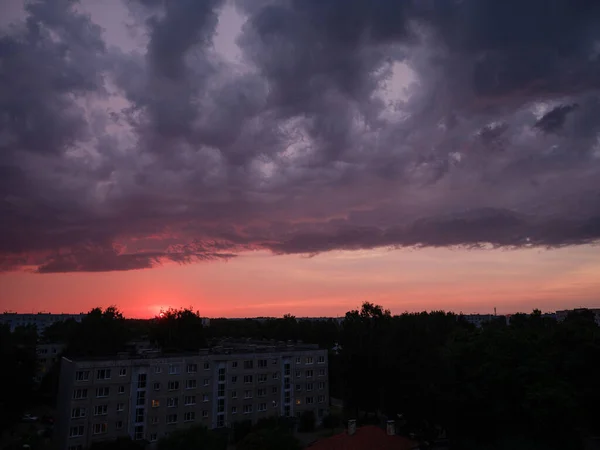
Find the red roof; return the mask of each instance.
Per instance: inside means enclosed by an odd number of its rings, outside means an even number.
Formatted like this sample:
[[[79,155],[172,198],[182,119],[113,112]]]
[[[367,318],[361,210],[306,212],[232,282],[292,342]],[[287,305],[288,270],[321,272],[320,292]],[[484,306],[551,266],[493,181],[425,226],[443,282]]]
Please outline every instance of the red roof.
[[[348,435],[347,431],[337,435],[317,441],[317,442],[308,448],[311,450],[408,450],[417,448],[417,443],[407,438],[396,435],[387,435],[386,431],[376,426],[371,425],[358,427],[354,435]]]

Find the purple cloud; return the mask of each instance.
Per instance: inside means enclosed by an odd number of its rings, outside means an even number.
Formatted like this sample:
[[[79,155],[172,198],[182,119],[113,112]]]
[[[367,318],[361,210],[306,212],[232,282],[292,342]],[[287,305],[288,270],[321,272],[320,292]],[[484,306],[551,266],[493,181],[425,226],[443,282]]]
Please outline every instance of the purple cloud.
[[[28,268],[40,272],[136,270],[171,261],[181,263],[227,259],[247,250],[266,249],[276,254],[312,254],[334,250],[434,246],[555,247],[593,243],[600,239],[600,133],[598,92],[600,76],[600,3],[592,1],[531,2],[472,0],[438,2],[337,0],[125,1],[132,30],[145,37],[134,51],[108,44],[107,35],[83,6],[68,0],[27,1],[25,20],[0,30],[0,215],[0,271]],[[214,50],[213,42],[222,11],[234,5],[245,21],[236,39],[242,59],[235,63]]]

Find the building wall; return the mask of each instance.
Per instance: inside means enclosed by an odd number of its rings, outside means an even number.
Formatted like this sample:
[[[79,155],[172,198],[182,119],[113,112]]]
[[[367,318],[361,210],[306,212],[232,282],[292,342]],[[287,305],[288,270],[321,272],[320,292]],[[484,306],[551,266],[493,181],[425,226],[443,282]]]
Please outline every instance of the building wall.
[[[255,422],[264,417],[286,415],[293,416],[312,409],[318,418],[327,414],[329,396],[327,350],[312,349],[257,353],[211,354],[94,361],[72,361],[63,357],[60,383],[57,439],[60,449],[76,450],[78,445],[86,447],[95,441],[110,440],[123,436],[154,441],[176,429],[202,423],[209,428],[228,427],[237,421],[248,420]],[[84,425],[83,436],[69,437],[71,428]],[[85,418],[72,418],[73,409],[86,407]],[[77,389],[87,389],[85,398],[76,398],[82,393]],[[110,369],[110,379],[103,379],[107,372]],[[97,391],[108,387],[108,392]]]
[[[42,313],[28,314],[10,313],[6,312],[0,315],[0,323],[7,324],[10,328],[11,332],[15,330],[17,327],[24,326],[36,326],[38,333],[42,332],[49,326],[57,322],[65,321],[69,319],[73,319],[80,322],[85,315],[86,314],[58,314]]]

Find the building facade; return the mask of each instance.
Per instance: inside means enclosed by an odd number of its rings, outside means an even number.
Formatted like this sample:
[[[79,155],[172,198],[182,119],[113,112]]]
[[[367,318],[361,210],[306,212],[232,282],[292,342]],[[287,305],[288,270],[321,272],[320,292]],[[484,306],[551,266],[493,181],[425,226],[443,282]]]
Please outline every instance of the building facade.
[[[24,314],[8,312],[4,312],[0,317],[0,323],[8,325],[12,333],[17,327],[34,326],[37,328],[38,333],[43,332],[46,328],[55,323],[72,319],[79,322],[87,315],[83,313],[79,314],[60,314],[42,313]]]
[[[327,351],[311,345],[260,346],[212,349],[195,355],[167,356],[156,352],[131,358],[92,360],[78,360],[62,358],[56,428],[55,433],[60,450],[82,450],[95,441],[111,440],[121,436],[129,436],[133,439],[155,442],[173,430],[195,424],[202,424],[210,428],[230,427],[235,421],[250,420],[254,421],[271,416],[298,416],[307,410],[313,410],[318,422],[328,413],[329,397]]]

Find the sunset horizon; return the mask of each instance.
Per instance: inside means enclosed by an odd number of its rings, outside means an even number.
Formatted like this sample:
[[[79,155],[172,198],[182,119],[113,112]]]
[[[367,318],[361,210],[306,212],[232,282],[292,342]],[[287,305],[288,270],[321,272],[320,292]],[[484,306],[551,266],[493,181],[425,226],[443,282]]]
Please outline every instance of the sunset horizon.
[[[600,37],[591,2],[581,9],[563,1],[541,16],[537,7],[526,6],[515,16],[512,2],[450,1],[446,2],[233,0],[182,1],[9,0],[0,13],[0,69],[3,81],[0,110],[0,311],[82,311],[115,304],[129,317],[151,317],[163,308],[191,307],[208,317],[303,316],[339,316],[368,300],[396,313],[441,309],[469,313],[549,311],[600,304],[600,130],[599,111]]]

